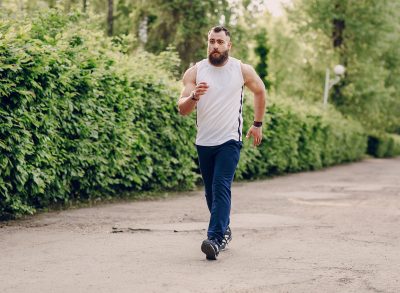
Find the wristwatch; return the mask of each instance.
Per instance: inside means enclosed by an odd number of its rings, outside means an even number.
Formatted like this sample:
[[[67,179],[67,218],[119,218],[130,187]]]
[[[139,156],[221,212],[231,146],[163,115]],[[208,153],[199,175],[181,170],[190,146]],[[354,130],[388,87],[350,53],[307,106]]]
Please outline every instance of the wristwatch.
[[[261,125],[264,124],[260,121],[255,121],[254,120],[253,125],[255,128],[259,128],[263,126]]]
[[[195,94],[193,90],[190,96],[191,100],[198,101],[199,101],[199,98],[196,99],[195,96]]]

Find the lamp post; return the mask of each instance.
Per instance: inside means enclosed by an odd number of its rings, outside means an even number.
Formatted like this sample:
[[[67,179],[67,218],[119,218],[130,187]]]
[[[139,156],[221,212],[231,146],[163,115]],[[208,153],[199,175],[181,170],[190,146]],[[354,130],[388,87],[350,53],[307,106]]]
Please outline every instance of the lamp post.
[[[326,74],[324,91],[323,102],[324,107],[326,107],[328,100],[328,93],[332,86],[338,83],[343,75],[344,75],[345,69],[345,67],[344,66],[339,64],[334,67],[335,78],[331,80],[330,77],[330,71],[328,67],[326,70]]]

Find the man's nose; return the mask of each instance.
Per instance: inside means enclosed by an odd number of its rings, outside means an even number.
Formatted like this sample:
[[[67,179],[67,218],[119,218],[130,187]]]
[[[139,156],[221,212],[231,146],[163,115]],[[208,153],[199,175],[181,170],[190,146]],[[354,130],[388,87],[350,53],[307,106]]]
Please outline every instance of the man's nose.
[[[217,44],[213,44],[211,48],[213,49],[211,50],[219,50],[219,47],[221,47]]]

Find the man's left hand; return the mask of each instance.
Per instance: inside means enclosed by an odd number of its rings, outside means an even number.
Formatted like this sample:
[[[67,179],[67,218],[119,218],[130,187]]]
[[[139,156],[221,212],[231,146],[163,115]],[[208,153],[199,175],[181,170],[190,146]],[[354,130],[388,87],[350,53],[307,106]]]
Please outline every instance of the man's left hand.
[[[262,127],[259,127],[251,126],[247,133],[246,138],[249,139],[252,135],[253,137],[253,144],[254,146],[258,146],[261,144],[262,138]]]

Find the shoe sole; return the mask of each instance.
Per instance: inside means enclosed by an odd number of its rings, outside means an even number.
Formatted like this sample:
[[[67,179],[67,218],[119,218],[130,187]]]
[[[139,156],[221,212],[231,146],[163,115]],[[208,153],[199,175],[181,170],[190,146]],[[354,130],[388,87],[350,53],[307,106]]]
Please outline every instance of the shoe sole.
[[[202,252],[206,254],[206,259],[211,260],[215,260],[217,259],[217,255],[212,245],[208,243],[203,242],[201,246],[201,248]]]

